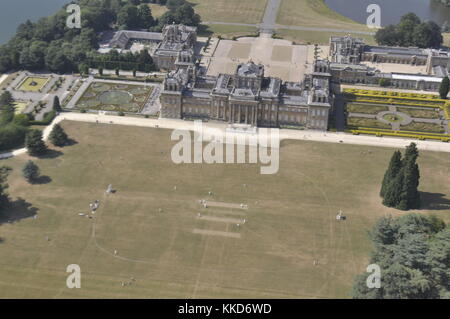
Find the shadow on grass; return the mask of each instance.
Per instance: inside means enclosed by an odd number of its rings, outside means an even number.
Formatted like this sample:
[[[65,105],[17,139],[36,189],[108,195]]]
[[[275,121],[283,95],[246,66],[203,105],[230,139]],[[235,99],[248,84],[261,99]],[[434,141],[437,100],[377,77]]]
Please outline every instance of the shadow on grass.
[[[208,25],[199,25],[197,28],[197,34],[202,37],[209,37],[213,35],[214,33],[215,32],[211,31]]]
[[[67,143],[62,147],[71,146],[78,144],[78,142],[76,140],[69,138],[67,142]]]
[[[33,184],[39,185],[43,184],[47,184],[51,182],[52,181],[51,177],[44,175],[42,176],[40,176],[33,180],[32,183]]]
[[[446,195],[441,193],[420,192],[422,204],[421,209],[428,210],[450,210],[450,199],[446,198]]]
[[[51,159],[56,158],[64,154],[63,152],[55,150],[49,149],[46,153],[38,156],[36,156],[40,159]]]
[[[32,207],[32,204],[23,199],[19,197],[14,201],[9,202],[5,208],[0,216],[0,225],[7,222],[12,223],[19,221],[23,219],[32,217],[36,215],[39,209]]]

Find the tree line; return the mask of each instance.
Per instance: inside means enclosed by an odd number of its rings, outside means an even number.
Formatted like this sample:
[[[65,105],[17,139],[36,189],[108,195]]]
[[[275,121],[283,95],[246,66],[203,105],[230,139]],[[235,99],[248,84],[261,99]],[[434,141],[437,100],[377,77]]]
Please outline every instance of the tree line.
[[[105,54],[101,54],[97,52],[90,52],[87,56],[86,63],[85,61],[86,67],[80,68],[80,72],[83,68],[85,73],[87,67],[100,69],[118,69],[132,71],[150,72],[156,70],[153,60],[147,50],[142,50],[137,53],[128,52],[121,54],[116,50],[112,50]]]
[[[170,9],[159,19],[154,19],[148,4],[151,0],[79,0],[74,2],[80,5],[81,9],[82,24],[81,29],[71,29],[66,26],[67,13],[65,6],[54,15],[40,19],[35,23],[28,20],[19,26],[15,35],[5,44],[0,47],[0,74],[15,69],[39,70],[44,69],[57,73],[78,72],[80,67],[87,64],[98,48],[99,38],[98,34],[102,31],[120,29],[160,31],[165,24],[176,23],[181,23],[192,26],[197,26],[200,22],[200,17],[195,12],[191,5],[184,0],[173,0],[161,1]],[[137,63],[128,56],[124,58],[128,62]]]
[[[396,25],[389,25],[378,30],[375,35],[375,39],[379,45],[400,46],[406,47],[413,46],[421,48],[439,48],[443,42],[443,38],[440,27],[434,21],[426,21],[422,22],[416,14],[412,13],[408,13],[401,18],[400,22]]]
[[[15,112],[14,99],[9,91],[4,91],[0,96],[0,151],[7,151],[24,145],[29,128],[30,124],[50,124],[50,123],[56,115],[56,113],[62,111],[59,99],[56,95],[53,101],[52,110],[44,115],[44,121],[39,122],[34,120],[32,114],[21,114]]]
[[[367,281],[372,281],[367,272],[356,277],[352,292],[353,299],[450,299],[450,225],[446,225],[444,221],[433,215],[428,216],[419,214],[409,214],[396,219],[389,217],[383,217],[377,222],[368,234],[374,246],[369,263],[380,266],[380,287],[369,288]]]

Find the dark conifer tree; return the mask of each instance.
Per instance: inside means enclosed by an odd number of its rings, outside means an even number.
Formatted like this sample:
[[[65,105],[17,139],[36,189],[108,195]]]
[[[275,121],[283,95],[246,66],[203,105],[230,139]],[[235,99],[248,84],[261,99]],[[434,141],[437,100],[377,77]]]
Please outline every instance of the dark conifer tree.
[[[439,90],[439,94],[441,99],[447,99],[447,96],[449,92],[450,88],[450,81],[448,77],[444,77],[440,85]]]
[[[40,130],[32,129],[27,133],[25,141],[25,144],[28,150],[28,153],[33,156],[37,156],[42,155],[47,151],[47,147],[42,139],[42,133]]]
[[[67,144],[68,142],[68,137],[64,130],[63,129],[59,124],[55,124],[49,136],[49,139],[53,145],[61,147]]]
[[[384,197],[386,190],[388,186],[394,179],[400,171],[402,166],[402,157],[401,153],[397,149],[392,156],[390,161],[389,166],[384,176],[381,189],[380,192],[380,197]]]
[[[55,96],[53,102],[53,110],[56,112],[61,112],[62,110],[60,103],[59,97],[57,96]]]

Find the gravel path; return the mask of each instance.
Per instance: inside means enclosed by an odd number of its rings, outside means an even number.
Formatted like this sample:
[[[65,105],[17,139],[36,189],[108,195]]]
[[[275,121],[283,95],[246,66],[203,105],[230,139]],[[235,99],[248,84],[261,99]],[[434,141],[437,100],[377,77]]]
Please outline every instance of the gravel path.
[[[446,143],[438,141],[420,140],[404,138],[390,137],[381,137],[360,135],[356,135],[345,133],[340,133],[306,130],[278,129],[281,140],[287,139],[346,144],[350,144],[383,147],[399,148],[403,149],[412,142],[416,143],[419,150],[443,152],[450,152],[450,143]],[[57,116],[52,123],[44,129],[43,136],[44,140],[46,140],[54,125],[64,120],[68,120],[95,123],[111,124],[146,127],[185,130],[194,131],[194,122],[175,119],[153,119],[130,117],[82,113],[73,113],[63,113]],[[224,135],[228,124],[220,122],[203,123],[203,131],[210,129],[218,129]],[[10,152],[0,154],[0,159],[16,156],[25,153],[27,149],[23,148]],[[213,130],[213,134],[216,134],[217,130]]]

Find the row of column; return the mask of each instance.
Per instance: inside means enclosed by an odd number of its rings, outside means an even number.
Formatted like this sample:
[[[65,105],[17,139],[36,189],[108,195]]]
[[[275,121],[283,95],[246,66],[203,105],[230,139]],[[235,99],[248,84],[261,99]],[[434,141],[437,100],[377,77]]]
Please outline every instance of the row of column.
[[[244,118],[243,123],[258,126],[258,105],[247,105],[231,104],[223,106],[223,114],[220,113],[220,105],[215,108],[215,118],[228,121],[230,124],[235,123],[241,123],[242,116]],[[270,106],[268,110],[260,110],[263,112],[267,112],[267,121],[270,123],[275,124],[277,123],[272,123],[272,107]],[[261,114],[261,121],[265,121],[263,119],[263,114]]]
[[[246,124],[257,125],[257,106],[245,105],[229,105],[227,110],[225,112],[229,111],[228,112],[228,119],[229,123],[241,123],[242,116],[244,116],[244,123]],[[237,121],[236,119],[237,116]]]

